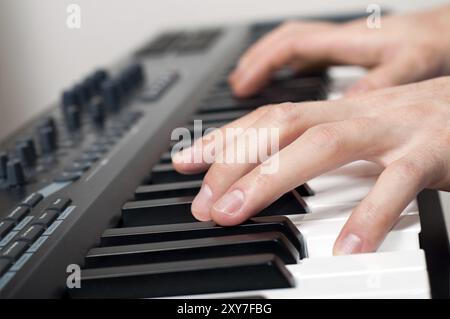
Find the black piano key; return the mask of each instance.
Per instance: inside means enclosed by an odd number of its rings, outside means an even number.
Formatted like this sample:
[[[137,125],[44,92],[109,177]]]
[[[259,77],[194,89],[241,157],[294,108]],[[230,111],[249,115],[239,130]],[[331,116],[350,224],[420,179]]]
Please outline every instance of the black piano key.
[[[277,231],[282,233],[287,237],[300,253],[301,258],[305,257],[306,252],[301,233],[299,231],[289,218],[282,216],[269,216],[267,217],[255,217],[240,225],[232,227],[226,227],[220,226],[213,222],[204,222],[172,224],[164,225],[109,229],[105,231],[101,237],[101,246],[129,245],[136,244],[190,239],[222,236]]]
[[[173,262],[165,263],[91,269],[86,269],[81,272],[81,288],[69,289],[69,297],[74,298],[144,298],[199,294],[282,288],[290,288],[295,286],[294,279],[280,259],[274,255],[263,254],[259,255],[244,256]]]
[[[259,213],[258,216],[266,216],[285,215],[289,215],[304,214],[308,212],[308,208],[306,204],[299,194],[295,190],[285,194],[278,199]]]
[[[183,197],[165,198],[152,200],[136,201],[126,203],[122,209],[122,220],[123,226],[127,227],[151,225],[155,225],[179,223],[185,223],[194,222],[197,220],[192,216],[190,207],[194,196],[185,196]]]
[[[299,195],[304,197],[313,196],[315,195],[314,191],[310,188],[308,184],[305,183],[305,184],[299,186],[295,189],[298,193]]]
[[[172,155],[170,151],[163,153],[161,157],[160,158],[160,163],[163,164],[168,164],[172,163]]]
[[[153,184],[166,183],[178,182],[185,181],[189,181],[203,179],[205,173],[193,174],[187,175],[179,173],[173,168],[172,164],[158,164],[153,167],[151,175],[151,181]]]
[[[126,203],[122,209],[122,215],[123,225],[127,227],[153,225],[169,224],[194,222],[195,220],[191,213],[191,205],[195,196],[185,196],[181,197],[165,198],[151,200],[133,201]],[[304,214],[308,212],[308,208],[306,204],[295,190],[285,194],[269,206],[261,211],[257,216],[293,215],[300,214]]]
[[[193,239],[141,244],[113,246],[94,248],[89,251],[85,258],[85,267],[109,267],[136,264],[166,262],[210,258],[268,253],[277,255],[286,264],[296,264],[300,257],[300,254],[282,232],[267,232],[265,233],[258,233]]]
[[[144,185],[139,187],[135,192],[135,198],[141,200],[154,199],[174,197],[185,196],[193,196],[197,194],[202,184],[202,179],[196,180],[180,182],[149,185]],[[305,197],[314,195],[314,193],[308,185],[304,184],[296,188],[296,190],[300,195]]]
[[[279,92],[271,92],[270,96],[242,99],[238,99],[231,97],[225,97],[220,99],[214,98],[209,98],[203,101],[200,109],[200,113],[235,111],[256,109],[257,107],[269,104],[273,104],[282,103],[287,101],[298,102],[317,100],[320,95],[318,91],[302,91],[282,92],[283,90]]]
[[[163,198],[167,198],[181,196],[193,196],[197,194],[202,184],[202,180],[195,180],[182,182],[160,184],[150,185],[145,185],[138,187],[135,193],[135,198],[142,200],[154,199]]]

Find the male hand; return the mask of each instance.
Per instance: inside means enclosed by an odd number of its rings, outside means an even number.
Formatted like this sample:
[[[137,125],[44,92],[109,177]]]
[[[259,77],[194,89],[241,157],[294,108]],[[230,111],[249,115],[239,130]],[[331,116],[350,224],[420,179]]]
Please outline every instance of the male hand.
[[[376,250],[401,213],[423,188],[450,189],[450,76],[432,80],[354,95],[338,100],[301,103],[287,103],[262,107],[196,141],[192,147],[176,154],[173,158],[174,168],[183,173],[191,173],[208,170],[199,193],[192,204],[192,213],[199,220],[213,220],[221,225],[235,225],[241,223],[269,205],[285,193],[315,177],[352,161],[361,160],[376,162],[385,168],[367,197],[358,204],[340,233],[334,247],[334,254],[344,254],[368,252]],[[215,161],[211,164],[205,160],[195,164],[192,160],[197,152],[207,152],[217,158],[226,158],[228,152],[234,151],[249,130],[257,128],[279,128],[280,151],[261,163]],[[242,133],[227,141],[223,148],[215,149],[214,137],[224,135],[227,128],[243,128]],[[278,171],[273,174],[263,173],[263,164],[268,166],[276,157],[279,161]],[[267,141],[258,140],[251,149],[267,149]],[[238,148],[236,156],[249,150]],[[373,73],[366,79],[373,79]]]
[[[288,22],[264,37],[249,49],[241,58],[236,69],[231,75],[229,79],[235,94],[240,97],[246,97],[255,93],[267,83],[275,71],[287,65],[299,70],[338,64],[357,65],[371,69],[367,76],[350,88],[348,93],[360,93],[365,91],[414,82],[450,73],[450,39],[447,35],[450,31],[450,6],[426,12],[407,15],[382,17],[380,29],[371,29],[367,27],[365,19],[358,20],[343,24],[316,22]]]

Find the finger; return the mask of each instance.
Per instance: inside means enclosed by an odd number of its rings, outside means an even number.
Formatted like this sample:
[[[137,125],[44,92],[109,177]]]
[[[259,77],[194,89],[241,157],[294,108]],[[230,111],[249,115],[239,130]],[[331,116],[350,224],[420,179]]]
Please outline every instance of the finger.
[[[352,214],[340,233],[334,246],[333,253],[336,255],[370,252],[375,251],[398,219],[399,215],[416,196],[419,191],[424,187],[427,176],[427,170],[416,162],[405,158],[398,160],[387,167],[380,176],[373,188],[367,196],[354,210]]]
[[[364,158],[364,154],[376,152],[379,145],[374,145],[373,140],[379,140],[384,130],[378,121],[367,118],[360,118],[345,121],[322,124],[308,130],[296,140],[278,153],[257,167],[233,184],[229,189],[213,206],[211,210],[211,216],[213,220],[222,225],[234,225],[242,222],[273,202],[287,192],[302,184],[306,181],[325,172],[357,159]]]
[[[200,172],[206,170],[211,164],[209,158],[214,156],[215,153],[221,151],[221,149],[216,149],[216,144],[225,146],[227,141],[218,140],[227,135],[225,134],[228,128],[242,128],[244,129],[250,126],[259,118],[264,115],[267,110],[267,107],[262,107],[216,130],[207,134],[198,140],[194,142],[192,146],[174,154],[172,154],[172,162],[175,169],[181,173],[190,174]],[[206,156],[207,154],[211,154],[211,156]]]
[[[291,63],[296,58],[296,54],[294,45],[295,37],[289,37],[281,40],[269,49],[251,60],[246,60],[247,62],[242,64],[236,74],[231,77],[231,83],[230,83],[235,94],[240,97],[246,97],[256,92],[266,84],[270,78],[272,74],[283,66]]]
[[[346,91],[346,95],[351,95],[363,93],[373,90],[414,82],[424,79],[428,76],[425,68],[420,66],[420,58],[413,54],[408,53],[406,54],[400,54],[395,58],[389,61],[383,62],[378,66],[376,67],[365,76],[353,85]]]
[[[335,101],[330,102],[294,103],[286,103],[271,106],[267,112],[257,120],[241,134],[228,143],[224,149],[216,155],[215,161],[206,174],[203,181],[203,187],[192,203],[192,213],[198,220],[209,220],[211,207],[228,189],[235,182],[273,154],[291,143],[309,128],[321,123],[338,121],[349,118],[352,114],[352,106]]]
[[[358,28],[352,27],[340,27],[336,26],[332,28],[322,28],[318,30],[311,30],[307,32],[300,31],[292,35],[285,37],[277,43],[253,54],[251,60],[246,58],[246,63],[240,67],[238,75],[233,75],[231,83],[234,92],[239,96],[247,96],[252,94],[259,90],[269,80],[271,75],[282,66],[290,64],[295,60],[297,67],[306,68],[310,65],[325,64],[355,64],[365,66],[372,66],[379,58],[379,50],[377,45],[367,45],[366,33]]]
[[[232,81],[234,77],[238,77],[254,59],[266,51],[274,47],[284,39],[299,32],[312,32],[322,30],[326,28],[331,28],[335,24],[320,22],[312,22],[290,21],[277,28],[260,39],[245,52],[239,60],[237,67],[232,73],[230,77]]]

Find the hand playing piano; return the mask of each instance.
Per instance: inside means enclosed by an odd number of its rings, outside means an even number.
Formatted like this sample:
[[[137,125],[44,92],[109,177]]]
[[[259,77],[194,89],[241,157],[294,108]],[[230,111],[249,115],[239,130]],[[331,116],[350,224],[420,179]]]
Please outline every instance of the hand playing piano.
[[[389,88],[351,96],[339,100],[299,103],[286,103],[261,107],[195,142],[193,146],[175,155],[173,159],[175,168],[181,173],[191,173],[208,170],[199,193],[192,204],[192,214],[201,221],[212,220],[222,225],[233,225],[241,223],[272,203],[285,193],[321,174],[355,160],[368,160],[382,165],[384,169],[368,196],[358,204],[339,235],[334,247],[335,255],[375,251],[403,210],[423,188],[450,190],[450,77],[443,77],[423,82]],[[279,152],[262,163],[253,163],[215,161],[212,165],[205,161],[193,162],[194,155],[199,150],[211,152],[217,158],[226,158],[228,152],[241,142],[250,128],[279,128]],[[211,134],[225,133],[226,128],[244,128],[242,134],[226,142],[224,149],[215,149],[214,139],[210,138]],[[263,171],[263,165],[268,166],[276,157],[279,163],[276,173],[268,174]],[[266,140],[259,140],[252,148],[267,149]],[[236,155],[249,150],[239,148]]]
[[[303,70],[332,64],[357,64],[371,69],[367,75],[350,88],[345,98],[333,101],[282,104],[265,106],[229,124],[212,134],[225,133],[226,128],[242,128],[244,132],[225,143],[225,147],[216,150],[211,134],[196,142],[193,147],[178,154],[173,158],[175,168],[182,173],[193,173],[208,170],[199,193],[192,204],[192,213],[199,220],[212,220],[222,225],[234,225],[244,221],[272,203],[285,193],[317,176],[355,160],[368,160],[382,165],[384,169],[370,193],[358,204],[336,240],[334,254],[343,254],[367,252],[376,250],[403,210],[423,188],[450,189],[450,77],[443,77],[419,83],[387,88],[446,74],[450,72],[450,41],[444,36],[450,29],[450,6],[436,10],[410,15],[382,18],[382,29],[368,29],[364,20],[339,25],[326,23],[290,22],[270,33],[247,51],[230,77],[230,83],[236,95],[243,97],[251,95],[263,87],[275,71],[287,65]],[[279,128],[279,153],[262,163],[224,163],[218,160],[193,162],[194,154],[205,151],[217,158],[225,158],[244,137],[247,130],[256,128]],[[277,158],[280,167],[275,174],[265,174],[261,168]],[[267,141],[260,140],[252,148],[267,150]],[[239,149],[236,157],[249,150]]]
[[[450,73],[450,42],[447,35],[450,30],[450,5],[429,11],[407,15],[382,17],[380,29],[368,28],[365,19],[343,24],[308,22],[289,22],[264,37],[249,49],[241,58],[236,69],[230,76],[230,83],[237,96],[246,97],[255,93],[267,83],[274,72],[287,65],[300,70],[339,64],[350,65],[359,65],[370,69],[369,74],[350,88],[348,93],[355,93],[418,81]]]

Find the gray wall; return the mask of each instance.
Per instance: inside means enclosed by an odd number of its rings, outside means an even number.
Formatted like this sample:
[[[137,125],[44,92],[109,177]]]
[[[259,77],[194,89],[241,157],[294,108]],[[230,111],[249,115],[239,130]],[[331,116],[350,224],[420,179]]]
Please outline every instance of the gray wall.
[[[149,38],[160,29],[168,26],[189,25],[201,25],[277,16],[326,12],[330,13],[351,10],[365,10],[367,4],[375,1],[353,0],[304,0],[280,0],[276,1],[260,0],[166,0],[162,1],[146,0],[0,0],[0,139],[23,123],[57,98],[60,91],[96,66],[110,63]],[[399,10],[413,9],[445,2],[441,0],[397,0],[375,2]],[[66,24],[66,8],[69,3],[78,3],[82,10],[82,25],[80,30],[67,29]]]

